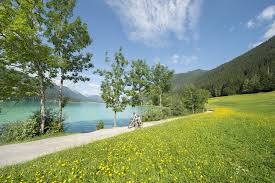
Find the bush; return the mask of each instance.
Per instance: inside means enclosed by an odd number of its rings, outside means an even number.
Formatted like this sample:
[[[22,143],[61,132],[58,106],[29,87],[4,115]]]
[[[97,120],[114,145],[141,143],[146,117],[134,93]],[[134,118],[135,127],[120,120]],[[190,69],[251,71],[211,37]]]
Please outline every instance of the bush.
[[[185,107],[181,100],[173,100],[173,103],[171,105],[171,110],[172,116],[178,116],[185,115],[190,113]]]
[[[39,112],[35,112],[28,120],[24,121],[16,122],[2,125],[0,129],[0,143],[5,143],[13,141],[20,141],[33,138],[33,137],[41,135],[40,132],[40,114]],[[47,110],[46,112],[45,127],[45,133],[56,133],[63,132],[64,130],[64,124],[62,121],[61,125],[58,121],[58,113],[51,110]]]
[[[0,138],[1,136],[1,142],[22,141],[20,140],[29,139],[39,135],[39,124],[33,119],[29,119],[23,122],[17,122],[6,124],[1,127]]]
[[[144,122],[149,121],[155,121],[167,118],[167,117],[171,116],[172,112],[171,114],[171,109],[167,107],[161,107],[163,108],[158,107],[154,107],[144,112],[142,116],[142,119]]]
[[[104,129],[104,122],[105,121],[102,120],[98,121],[98,122],[96,126],[96,130]]]
[[[59,123],[58,114],[58,112],[49,109],[44,113],[46,114],[45,121],[45,125],[44,132],[47,133],[53,133],[64,132],[64,122],[63,124],[64,118],[61,123]],[[40,123],[40,112],[38,111],[31,116],[31,119],[34,119],[39,125]]]

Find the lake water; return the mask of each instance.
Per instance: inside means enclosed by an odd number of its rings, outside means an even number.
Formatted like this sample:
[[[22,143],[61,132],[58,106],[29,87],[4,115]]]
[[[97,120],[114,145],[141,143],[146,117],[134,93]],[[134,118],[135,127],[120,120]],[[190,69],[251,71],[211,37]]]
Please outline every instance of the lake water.
[[[80,102],[76,102],[74,103],[68,103],[66,107],[64,108],[64,112],[66,132],[90,132],[96,130],[96,125],[99,120],[104,120],[105,128],[109,128],[113,127],[113,118],[114,114],[112,110],[106,108],[104,103]],[[39,106],[38,102],[11,102],[13,103],[3,104],[0,106],[1,110],[0,117],[0,125],[6,123],[17,121],[25,120],[36,111],[39,110]],[[133,107],[127,107],[125,111],[118,114],[118,126],[127,126],[130,118],[133,112],[141,113],[142,109],[141,107],[131,108]],[[52,108],[57,108],[57,102],[51,102],[46,105]]]

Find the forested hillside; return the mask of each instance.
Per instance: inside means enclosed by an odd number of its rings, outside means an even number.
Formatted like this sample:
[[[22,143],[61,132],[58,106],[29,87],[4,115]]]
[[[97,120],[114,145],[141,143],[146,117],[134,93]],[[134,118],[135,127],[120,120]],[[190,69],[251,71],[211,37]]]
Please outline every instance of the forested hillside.
[[[175,74],[172,80],[172,85],[174,86],[173,89],[176,90],[180,89],[182,86],[194,83],[202,76],[208,71],[204,70],[198,69],[199,70],[190,71],[186,73]]]
[[[212,96],[222,96],[235,94],[248,93],[254,93],[264,91],[270,91],[275,90],[275,37],[272,37],[271,39],[240,56],[212,70],[202,73],[197,77],[191,81],[187,79],[193,73],[191,72],[187,73],[187,75],[178,74],[174,77],[173,86],[176,89],[181,87],[185,84],[193,84],[200,87],[207,89],[211,92]],[[182,79],[179,78],[183,75]]]

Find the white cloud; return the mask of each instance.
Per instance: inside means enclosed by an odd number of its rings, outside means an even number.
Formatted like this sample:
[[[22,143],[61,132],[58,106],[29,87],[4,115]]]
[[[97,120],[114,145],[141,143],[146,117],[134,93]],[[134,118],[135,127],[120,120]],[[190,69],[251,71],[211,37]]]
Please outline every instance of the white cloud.
[[[178,64],[186,66],[190,66],[196,63],[197,63],[198,59],[199,59],[198,57],[193,55],[194,56],[190,56],[182,55],[181,55],[176,54],[172,55],[170,59],[173,64]]]
[[[172,63],[176,64],[179,63],[179,55],[175,54],[174,54],[171,59]]]
[[[256,25],[255,24],[253,20],[249,20],[246,25],[248,28],[252,28]]]
[[[266,31],[264,35],[264,39],[268,39],[274,36],[275,34],[275,19],[271,25],[270,25],[268,30]]]
[[[157,47],[162,46],[166,43],[166,39],[169,35],[173,35],[179,40],[185,39],[186,32],[191,32],[197,37],[196,31],[196,27],[200,16],[200,12],[202,0],[105,0],[110,7],[118,14],[126,32],[130,40],[141,42],[147,45]]]
[[[272,21],[275,16],[275,5],[271,5],[266,8],[259,14],[253,18],[249,20],[246,24],[247,27],[249,28],[253,28],[267,21]]]
[[[262,20],[272,20],[275,15],[275,5],[271,5],[273,6],[270,6],[263,10],[257,17],[257,19],[261,21]]]
[[[266,27],[268,27],[264,34],[260,39],[261,40],[257,42],[252,44],[249,44],[249,48],[253,48],[257,46],[275,35],[275,5],[271,5],[266,8],[258,15],[254,18],[248,21],[246,25],[247,25],[248,28],[254,28],[260,25],[264,24],[265,25],[269,25]]]

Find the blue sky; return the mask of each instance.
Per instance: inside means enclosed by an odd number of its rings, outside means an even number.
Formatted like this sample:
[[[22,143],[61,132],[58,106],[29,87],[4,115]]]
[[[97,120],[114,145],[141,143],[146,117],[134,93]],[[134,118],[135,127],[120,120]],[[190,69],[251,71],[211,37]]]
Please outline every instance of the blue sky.
[[[111,57],[122,45],[124,53],[129,60],[136,59],[145,59],[149,65],[159,62],[166,65],[177,73],[185,72],[197,69],[211,69],[236,57],[266,40],[275,34],[275,0],[89,0],[77,0],[74,16],[80,16],[88,25],[90,34],[93,39],[93,43],[87,50],[94,54],[92,61],[96,68],[100,68],[105,67],[104,58],[105,52],[108,51]],[[69,87],[85,95],[100,94],[100,79],[89,72],[83,73],[91,78],[90,82],[74,84],[69,82],[64,83]]]

